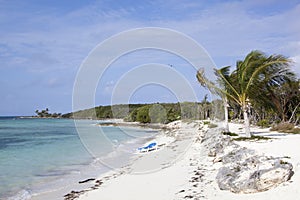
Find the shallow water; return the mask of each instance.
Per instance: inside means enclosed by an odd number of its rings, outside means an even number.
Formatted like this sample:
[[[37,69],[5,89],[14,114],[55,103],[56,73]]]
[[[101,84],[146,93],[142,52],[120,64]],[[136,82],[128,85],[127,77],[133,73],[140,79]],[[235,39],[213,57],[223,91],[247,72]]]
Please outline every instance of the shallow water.
[[[7,118],[0,117],[0,199],[28,199],[30,196],[56,190],[71,184],[75,184],[79,181],[91,177],[95,177],[109,169],[119,167],[126,164],[137,146],[143,143],[148,138],[157,133],[154,131],[145,129],[110,127],[102,127],[96,126],[97,121],[85,120],[76,121],[77,130],[73,120],[65,119],[23,119],[11,117]],[[77,129],[81,131],[78,136]]]

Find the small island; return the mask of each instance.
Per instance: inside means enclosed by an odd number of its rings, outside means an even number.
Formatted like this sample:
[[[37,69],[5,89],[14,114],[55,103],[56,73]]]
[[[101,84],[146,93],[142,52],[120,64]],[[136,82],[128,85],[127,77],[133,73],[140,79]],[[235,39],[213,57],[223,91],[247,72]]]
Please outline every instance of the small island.
[[[62,116],[62,114],[60,113],[50,113],[48,108],[45,109],[40,111],[38,110],[35,111],[36,115],[36,116],[33,117],[40,118],[61,118]]]

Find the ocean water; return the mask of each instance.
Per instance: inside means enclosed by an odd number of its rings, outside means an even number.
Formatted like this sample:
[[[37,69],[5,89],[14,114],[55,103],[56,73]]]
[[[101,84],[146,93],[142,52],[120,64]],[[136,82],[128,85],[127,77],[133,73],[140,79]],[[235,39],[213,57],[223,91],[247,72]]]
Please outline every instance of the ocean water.
[[[0,199],[30,199],[31,196],[36,196],[40,194],[63,189],[64,187],[78,184],[78,181],[93,177],[95,178],[101,174],[111,169],[123,166],[128,163],[136,148],[148,140],[156,134],[156,131],[147,129],[110,127],[102,127],[96,126],[97,121],[87,120],[83,120],[77,121],[76,126],[73,120],[67,119],[24,119],[13,117],[0,117]]]

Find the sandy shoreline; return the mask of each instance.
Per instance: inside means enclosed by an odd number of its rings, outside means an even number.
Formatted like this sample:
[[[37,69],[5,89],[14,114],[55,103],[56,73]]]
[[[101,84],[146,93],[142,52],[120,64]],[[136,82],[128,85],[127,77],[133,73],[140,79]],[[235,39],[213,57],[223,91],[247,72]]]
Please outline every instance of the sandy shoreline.
[[[159,150],[141,154],[140,153],[130,165],[117,170],[111,171],[90,182],[92,186],[87,190],[78,192],[74,191],[70,193],[65,199],[72,199],[89,200],[103,199],[108,200],[128,199],[132,200],[139,199],[159,199],[163,200],[178,199],[207,199],[211,200],[216,199],[257,199],[261,200],[270,198],[273,199],[296,199],[300,192],[297,185],[300,185],[300,177],[298,174],[300,167],[300,155],[297,151],[297,147],[300,142],[300,135],[289,135],[275,132],[271,132],[265,129],[252,128],[253,133],[257,135],[264,135],[275,139],[266,141],[236,142],[238,145],[253,149],[259,154],[287,157],[289,162],[293,165],[295,173],[291,180],[282,184],[268,191],[252,194],[237,194],[227,191],[220,190],[216,181],[217,170],[221,167],[221,163],[214,163],[212,158],[207,156],[200,139],[207,129],[200,120],[187,123],[176,122],[170,125],[169,129],[164,134],[175,139],[172,143],[168,144]],[[242,134],[242,125],[238,124],[230,124],[230,131]],[[218,129],[212,129],[208,131],[215,131]]]

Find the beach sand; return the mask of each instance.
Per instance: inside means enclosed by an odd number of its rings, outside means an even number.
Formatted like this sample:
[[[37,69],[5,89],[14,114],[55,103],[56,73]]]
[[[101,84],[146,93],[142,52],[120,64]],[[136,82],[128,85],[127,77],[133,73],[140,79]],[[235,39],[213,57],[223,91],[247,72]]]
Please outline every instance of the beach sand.
[[[220,190],[216,182],[216,175],[222,163],[213,163],[213,158],[207,156],[198,138],[206,131],[207,127],[201,121],[194,121],[192,122],[176,122],[170,125],[173,129],[165,133],[169,137],[173,137],[174,141],[162,147],[158,150],[138,154],[136,158],[131,165],[115,170],[103,175],[97,179],[93,188],[87,189],[90,191],[80,191],[79,200],[96,200],[101,199],[110,200],[149,200],[157,199],[161,200],[182,199],[207,199],[211,200],[218,199],[226,200],[237,199],[245,200],[284,199],[298,199],[300,191],[299,187],[300,183],[300,154],[298,150],[300,142],[300,135],[294,135],[272,132],[267,129],[261,129],[253,127],[250,130],[256,135],[262,135],[270,137],[275,139],[264,141],[248,141],[236,142],[240,145],[255,150],[259,154],[270,155],[276,157],[288,157],[288,161],[293,165],[295,173],[291,180],[282,184],[268,191],[252,194],[235,194],[228,191],[224,191]],[[230,131],[236,133],[243,134],[242,124],[230,124]],[[160,137],[165,137],[165,135],[161,135]]]

